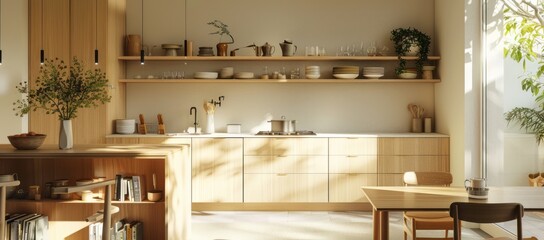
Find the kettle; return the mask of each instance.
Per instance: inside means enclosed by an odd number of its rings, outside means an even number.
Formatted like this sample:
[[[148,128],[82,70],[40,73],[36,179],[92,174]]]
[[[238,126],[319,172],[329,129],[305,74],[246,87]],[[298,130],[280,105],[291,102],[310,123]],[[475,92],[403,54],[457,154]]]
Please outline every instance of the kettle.
[[[286,40],[283,40],[285,41],[279,44],[282,50],[282,56],[291,56],[295,55],[295,54],[297,50],[297,46],[291,43],[293,42]]]
[[[275,47],[271,45],[267,42],[262,46],[260,47],[261,49],[262,55],[265,56],[272,56],[272,55],[275,51]]]

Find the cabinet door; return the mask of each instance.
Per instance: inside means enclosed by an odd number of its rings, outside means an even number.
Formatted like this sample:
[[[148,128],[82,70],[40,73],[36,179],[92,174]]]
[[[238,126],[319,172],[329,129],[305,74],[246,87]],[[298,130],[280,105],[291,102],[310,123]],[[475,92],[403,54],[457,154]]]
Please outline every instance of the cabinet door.
[[[337,203],[338,202],[368,202],[361,189],[362,186],[377,186],[378,181],[377,174],[329,174],[329,201]]]
[[[272,155],[272,151],[271,138],[245,138],[244,141],[244,155],[249,156],[268,156]]]
[[[377,138],[373,137],[374,138],[329,138],[329,155],[345,155],[350,156],[371,155],[377,155],[377,142],[378,142]]]
[[[328,183],[327,174],[244,174],[244,202],[328,202]]]
[[[402,174],[407,171],[423,171],[425,172],[432,171],[449,172],[449,156],[379,156],[378,173],[393,173]]]
[[[192,198],[193,202],[242,202],[242,138],[227,138],[223,139],[211,138],[192,138]]]

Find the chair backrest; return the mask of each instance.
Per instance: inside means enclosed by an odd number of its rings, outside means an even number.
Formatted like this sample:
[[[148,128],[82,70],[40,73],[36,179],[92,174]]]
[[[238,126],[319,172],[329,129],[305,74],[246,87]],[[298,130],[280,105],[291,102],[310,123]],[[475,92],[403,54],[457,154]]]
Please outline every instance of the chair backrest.
[[[452,183],[453,179],[451,173],[445,172],[405,172],[403,176],[403,181],[406,186],[414,185],[433,186],[448,186]]]
[[[509,221],[517,219],[517,239],[522,240],[522,219],[524,211],[522,205],[518,203],[486,203],[464,202],[455,202],[450,205],[450,215],[454,220],[454,239],[456,240],[460,239],[461,228],[459,222],[461,221],[465,221],[477,223],[493,223]]]

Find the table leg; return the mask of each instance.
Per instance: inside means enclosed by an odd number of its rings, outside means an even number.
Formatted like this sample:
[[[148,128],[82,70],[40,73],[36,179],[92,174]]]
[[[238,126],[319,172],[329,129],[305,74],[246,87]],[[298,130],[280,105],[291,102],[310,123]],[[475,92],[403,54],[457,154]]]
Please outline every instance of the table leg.
[[[373,239],[376,240],[388,240],[389,224],[389,218],[388,211],[379,211],[375,209],[373,209]]]

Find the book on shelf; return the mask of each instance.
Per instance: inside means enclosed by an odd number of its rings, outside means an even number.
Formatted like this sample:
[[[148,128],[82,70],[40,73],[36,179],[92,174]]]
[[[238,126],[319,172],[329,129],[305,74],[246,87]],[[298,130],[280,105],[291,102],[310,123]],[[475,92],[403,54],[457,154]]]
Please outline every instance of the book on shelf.
[[[29,239],[34,240],[48,240],[48,216],[32,213],[29,214],[12,214],[6,221],[6,234],[2,240],[25,240]]]
[[[139,221],[127,221],[126,219],[122,219],[114,224],[110,229],[110,239],[115,240],[143,240],[143,224]],[[101,240],[102,236],[103,222],[96,222],[89,225],[89,240]]]
[[[116,181],[115,196],[114,200],[118,201],[122,201],[141,202],[143,199],[143,191],[142,186],[141,177],[137,175],[131,176],[123,176],[119,174],[116,177]]]

